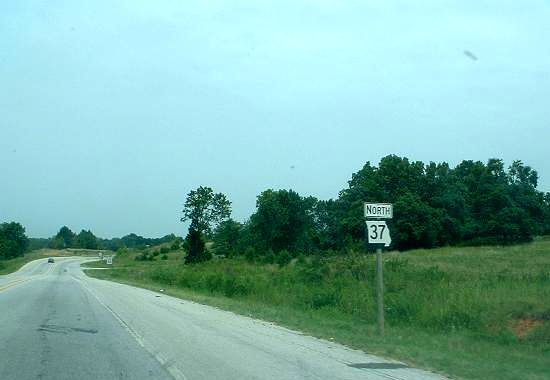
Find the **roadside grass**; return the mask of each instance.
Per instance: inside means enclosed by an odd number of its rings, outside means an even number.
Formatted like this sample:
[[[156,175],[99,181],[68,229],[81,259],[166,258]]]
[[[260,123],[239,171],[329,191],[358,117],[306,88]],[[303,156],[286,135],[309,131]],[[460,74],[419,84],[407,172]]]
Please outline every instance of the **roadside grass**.
[[[66,250],[43,249],[39,249],[27,253],[23,256],[8,260],[0,260],[0,275],[8,274],[16,271],[22,267],[22,266],[31,261],[43,258],[54,257],[81,256],[85,256],[98,251],[72,249]]]
[[[550,239],[546,236],[528,244],[506,247],[467,247],[387,253],[384,260],[386,333],[383,338],[377,335],[374,279],[375,269],[373,256],[355,255],[328,257],[303,257],[284,267],[271,264],[250,263],[241,258],[216,260],[192,266],[182,264],[182,253],[170,253],[169,259],[146,262],[135,261],[136,252],[127,252],[115,258],[112,270],[85,271],[92,276],[157,290],[161,288],[168,294],[273,322],[319,337],[335,341],[376,354],[402,360],[410,364],[458,378],[469,379],[537,380],[550,379]]]

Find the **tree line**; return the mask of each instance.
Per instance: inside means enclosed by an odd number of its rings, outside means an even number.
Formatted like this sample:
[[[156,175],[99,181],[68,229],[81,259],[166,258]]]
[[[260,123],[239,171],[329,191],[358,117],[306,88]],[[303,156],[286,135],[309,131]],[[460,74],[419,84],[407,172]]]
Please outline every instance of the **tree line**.
[[[53,236],[49,238],[29,238],[26,236],[25,229],[20,223],[14,222],[0,224],[0,260],[13,258],[23,256],[26,252],[43,248],[60,249],[74,248],[83,249],[103,249],[115,251],[121,248],[129,248],[142,249],[148,247],[176,241],[180,239],[173,234],[169,234],[159,238],[148,238],[132,233],[119,238],[105,239],[97,237],[94,233],[89,230],[82,230],[78,233],[73,232],[69,227],[64,226]]]
[[[407,158],[390,155],[381,159],[377,167],[369,162],[351,176],[346,188],[340,191],[337,199],[321,200],[311,196],[303,196],[292,190],[266,190],[257,196],[255,212],[243,223],[230,218],[231,204],[224,194],[214,192],[210,187],[201,187],[189,193],[183,211],[182,221],[191,221],[189,231],[185,240],[190,262],[202,261],[210,259],[210,251],[205,249],[205,240],[213,240],[213,253],[227,256],[238,255],[274,257],[328,251],[362,250],[365,242],[365,223],[363,215],[363,201],[394,203],[394,217],[389,223],[393,240],[392,248],[402,250],[453,245],[508,244],[531,241],[535,235],[550,234],[550,194],[537,190],[538,175],[535,170],[519,161],[514,161],[507,169],[501,159],[490,159],[485,163],[479,161],[465,160],[453,168],[447,163],[411,161]]]
[[[58,233],[47,241],[47,247],[55,249],[77,248],[86,249],[105,249],[115,251],[121,248],[134,248],[141,249],[150,246],[159,245],[164,243],[171,242],[177,238],[174,234],[166,235],[160,238],[148,238],[132,233],[126,235],[121,238],[116,237],[111,239],[105,239],[97,237],[89,230],[82,230],[77,235],[66,226],[62,226]]]
[[[538,175],[535,170],[519,161],[514,161],[507,169],[501,159],[491,159],[486,162],[465,160],[453,168],[446,163],[411,161],[407,158],[390,155],[381,159],[377,166],[368,162],[351,177],[346,188],[341,190],[336,199],[321,200],[311,196],[303,196],[290,189],[266,190],[257,196],[255,212],[242,223],[231,218],[231,203],[224,194],[214,192],[211,188],[202,186],[188,193],[184,206],[181,221],[191,223],[183,245],[187,252],[186,262],[197,262],[209,260],[213,253],[227,256],[242,255],[284,262],[294,255],[331,251],[340,252],[364,250],[365,228],[363,213],[363,202],[394,203],[394,218],[389,223],[393,240],[392,248],[402,250],[450,245],[508,244],[531,241],[535,235],[550,234],[550,194],[537,190]],[[146,238],[132,233],[121,238],[105,239],[98,238],[89,230],[83,230],[76,234],[66,226],[61,227],[56,235],[47,239],[27,239],[24,227],[17,223],[0,223],[0,260],[23,255],[26,250],[48,247],[57,249],[72,248],[101,249],[144,248],[174,241],[177,237],[172,234],[159,238]],[[207,240],[212,242],[212,249],[205,248]]]

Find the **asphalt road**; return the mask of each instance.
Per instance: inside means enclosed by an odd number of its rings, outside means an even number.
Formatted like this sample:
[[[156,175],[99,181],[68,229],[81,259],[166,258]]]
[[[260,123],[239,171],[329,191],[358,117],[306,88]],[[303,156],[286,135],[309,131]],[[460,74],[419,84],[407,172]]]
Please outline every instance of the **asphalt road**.
[[[0,380],[49,379],[53,380],[124,379],[173,379],[238,380],[257,379],[290,380],[303,379],[358,380],[443,380],[438,375],[415,369],[330,342],[314,338],[264,322],[146,290],[86,277],[80,268],[81,258],[64,258],[51,265],[41,259],[30,263],[14,274],[0,277]]]

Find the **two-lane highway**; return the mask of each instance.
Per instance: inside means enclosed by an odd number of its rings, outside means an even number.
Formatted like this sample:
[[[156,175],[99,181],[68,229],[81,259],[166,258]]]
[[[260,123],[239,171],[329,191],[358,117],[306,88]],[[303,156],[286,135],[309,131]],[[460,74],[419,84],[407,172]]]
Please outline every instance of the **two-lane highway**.
[[[95,300],[70,274],[69,267],[78,268],[82,259],[60,258],[53,265],[45,260],[31,263],[14,275],[7,276],[0,280],[0,369],[0,380],[46,379],[82,379],[171,379],[171,375],[123,329],[111,313]]]
[[[79,379],[210,379],[231,380],[262,379],[285,380],[305,379],[442,380],[440,376],[412,368],[330,342],[317,339],[264,322],[146,290],[87,277],[80,269],[81,258],[64,258],[51,265],[43,261],[29,264],[13,275],[0,277],[0,379]]]

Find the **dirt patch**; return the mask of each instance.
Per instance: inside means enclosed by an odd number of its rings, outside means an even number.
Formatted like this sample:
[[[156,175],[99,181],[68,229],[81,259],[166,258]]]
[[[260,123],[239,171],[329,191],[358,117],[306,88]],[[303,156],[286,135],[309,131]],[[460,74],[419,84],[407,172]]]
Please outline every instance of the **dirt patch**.
[[[532,318],[528,318],[526,319],[521,319],[515,320],[510,323],[510,327],[516,337],[521,340],[527,336],[530,332],[538,327],[542,326],[544,324],[544,320],[540,319]]]

